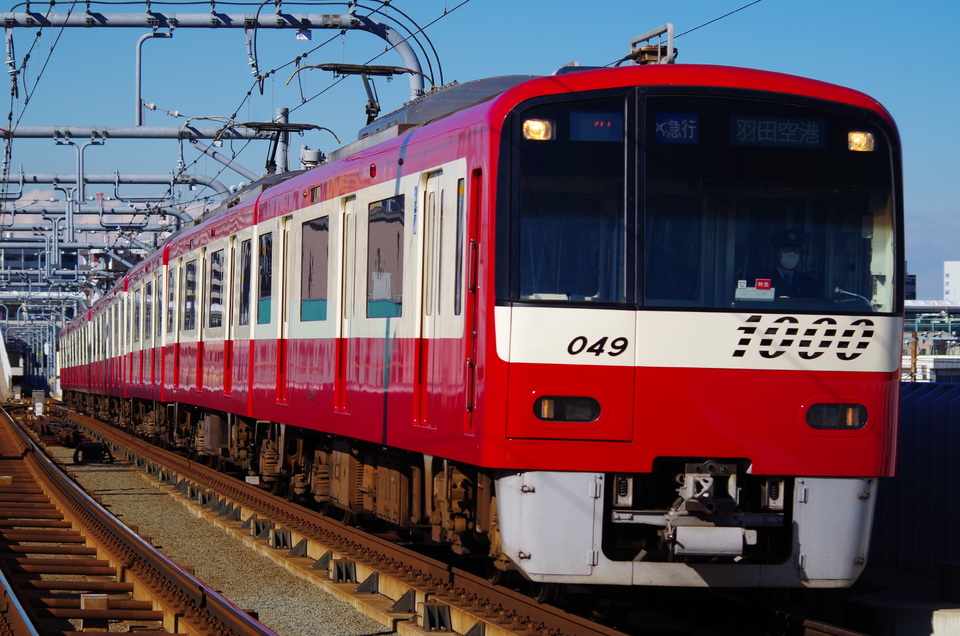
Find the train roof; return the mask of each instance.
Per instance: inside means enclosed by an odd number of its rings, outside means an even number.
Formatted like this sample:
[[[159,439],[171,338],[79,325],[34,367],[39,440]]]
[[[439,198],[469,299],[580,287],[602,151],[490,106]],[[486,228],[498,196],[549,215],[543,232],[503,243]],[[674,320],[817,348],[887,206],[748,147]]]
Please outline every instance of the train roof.
[[[508,75],[474,80],[463,83],[454,82],[431,92],[376,120],[359,131],[358,140],[331,152],[328,160],[332,161],[353,154],[373,145],[394,137],[412,128],[420,126],[495,97],[523,82],[540,77],[535,75]]]

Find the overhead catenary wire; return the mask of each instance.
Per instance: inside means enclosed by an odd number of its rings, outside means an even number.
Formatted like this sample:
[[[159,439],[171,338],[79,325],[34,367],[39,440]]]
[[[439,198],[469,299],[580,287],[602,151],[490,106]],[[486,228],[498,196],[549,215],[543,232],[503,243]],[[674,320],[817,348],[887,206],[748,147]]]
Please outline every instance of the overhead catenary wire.
[[[400,42],[413,40],[415,45],[419,47],[427,62],[430,80],[436,85],[438,77],[442,79],[442,70],[436,50],[426,33],[424,27],[420,27],[409,15],[394,7],[387,0],[377,5],[361,5],[355,2],[348,3],[340,2],[275,2],[278,14],[282,7],[327,5],[346,6],[354,12],[359,5],[366,17],[381,13],[390,18],[390,23],[396,25],[408,34]],[[209,6],[212,12],[216,12],[217,7],[244,6],[257,7],[258,16],[264,9],[267,1],[247,2],[215,1],[193,1],[152,3],[146,9],[156,11],[164,6]],[[257,72],[254,85],[246,94],[229,119],[235,119],[243,105],[248,102],[254,88],[279,70],[298,63],[327,43],[333,40],[336,36],[323,43],[297,56],[292,60],[265,73]],[[76,7],[79,0],[66,3],[72,13],[78,8],[89,13],[92,5],[103,6],[143,6],[141,2],[129,1],[84,1],[83,7]],[[321,91],[315,95],[308,97],[301,93],[302,105],[309,102],[326,91]],[[458,7],[447,9],[436,19],[430,22],[430,27],[439,19],[446,16]],[[31,3],[17,3],[13,8],[26,6],[32,13]],[[57,3],[51,0],[47,6],[48,16]],[[255,39],[257,30],[255,26],[252,30]],[[20,121],[26,109],[20,111]],[[338,84],[340,80],[336,80],[330,86]],[[387,51],[394,49],[395,45],[387,48]],[[425,38],[426,45],[420,38]]]
[[[12,120],[17,92],[11,90],[11,103],[8,115],[8,131],[14,131],[22,120],[30,101],[31,97],[39,85],[42,76],[64,31],[65,27],[61,27],[56,35],[46,58],[40,68],[33,86],[32,90],[27,90],[25,74],[23,76],[25,95],[22,108],[15,122]],[[4,209],[3,204],[7,194],[7,180],[12,159],[12,146],[13,138],[11,133],[4,142],[3,172],[4,182],[0,190],[0,210]],[[26,69],[26,65],[34,48],[39,42],[43,31],[41,26],[36,33],[30,48],[24,58],[22,63],[17,69],[17,75],[12,79],[17,82],[17,77]],[[48,17],[53,10],[54,4],[52,1],[47,12]],[[71,4],[68,14],[72,13],[73,5]]]
[[[451,9],[445,9],[444,13],[439,16],[422,27],[418,31],[423,31],[467,4],[472,0],[463,0]],[[299,106],[291,107],[290,112],[294,112],[311,101],[319,97],[331,89],[337,84],[345,78],[341,77],[333,82],[331,85],[315,94],[309,98],[303,100]],[[369,64],[383,56],[392,49],[388,49],[368,59],[364,64]]]
[[[674,40],[726,18],[746,9],[763,1],[764,0],[754,0],[746,4],[724,14],[685,31],[674,36]],[[632,59],[632,54],[604,65],[607,67],[612,66],[618,66],[623,62]]]
[[[764,0],[753,0],[753,1],[734,10],[699,25],[681,33],[675,36],[675,39],[693,32],[704,27],[726,18],[759,3]]]
[[[249,99],[257,85],[265,79],[292,65],[298,65],[301,61],[343,35],[342,31],[331,36],[316,46],[285,63],[261,74],[256,78],[249,89],[228,118],[235,120],[240,110]],[[413,38],[423,51],[423,46],[416,40],[415,35],[422,32],[426,38],[425,30],[471,1],[464,0],[450,9],[446,9],[443,14],[421,27],[413,20],[404,14],[404,16],[418,28],[413,32],[404,26],[405,30],[410,34],[403,41]],[[288,109],[291,114],[321,96],[341,83],[346,78],[338,77],[323,89],[309,97],[304,97],[301,89],[301,103]],[[369,17],[385,8],[389,8],[398,11],[387,0],[378,7],[371,7],[364,5],[356,5],[369,12],[365,17]],[[442,71],[440,67],[439,57],[431,41],[427,38],[431,48],[437,58],[438,73],[442,82]],[[389,47],[381,53],[367,60],[367,64],[381,57],[395,47]],[[321,3],[342,5],[343,3]],[[249,145],[245,143],[241,151]],[[236,154],[230,157],[235,160]],[[436,83],[432,77],[431,82]]]

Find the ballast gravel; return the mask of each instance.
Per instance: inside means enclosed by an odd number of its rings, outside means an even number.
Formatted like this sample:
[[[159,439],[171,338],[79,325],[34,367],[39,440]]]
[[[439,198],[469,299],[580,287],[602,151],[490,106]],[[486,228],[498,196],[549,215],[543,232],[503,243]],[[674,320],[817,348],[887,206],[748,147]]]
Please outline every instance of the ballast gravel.
[[[63,464],[69,473],[94,497],[99,497],[103,505],[128,526],[137,526],[139,534],[146,536],[170,558],[183,567],[192,568],[198,578],[242,609],[256,612],[261,623],[280,636],[369,636],[395,633],[383,625],[359,613],[351,606],[336,599],[312,584],[288,572],[244,545],[242,541],[194,515],[144,474],[127,463],[73,465],[73,449],[53,446],[46,451]]]

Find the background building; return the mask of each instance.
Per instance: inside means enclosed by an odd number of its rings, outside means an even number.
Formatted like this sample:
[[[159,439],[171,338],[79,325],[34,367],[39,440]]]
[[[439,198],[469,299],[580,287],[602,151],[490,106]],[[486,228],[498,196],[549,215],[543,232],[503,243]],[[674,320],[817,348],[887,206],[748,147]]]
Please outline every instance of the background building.
[[[943,299],[951,302],[955,304],[960,304],[960,261],[944,261],[943,295]]]

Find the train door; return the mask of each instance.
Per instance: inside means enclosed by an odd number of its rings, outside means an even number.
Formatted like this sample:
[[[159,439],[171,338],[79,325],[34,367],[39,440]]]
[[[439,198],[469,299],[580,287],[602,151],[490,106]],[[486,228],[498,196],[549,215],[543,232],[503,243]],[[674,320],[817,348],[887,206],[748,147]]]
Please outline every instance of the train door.
[[[155,274],[150,273],[144,285],[143,306],[143,354],[144,358],[143,383],[149,390],[149,395],[152,399],[155,379],[154,368],[154,362],[156,353],[155,348],[153,329],[153,310],[155,279]]]
[[[156,389],[156,400],[164,401],[164,377],[164,365],[165,349],[163,324],[164,310],[165,288],[164,284],[167,279],[162,268],[157,277],[155,292],[155,337],[156,356],[154,364],[154,385]]]
[[[181,283],[180,288],[180,303],[183,309],[180,315],[179,348],[179,363],[180,387],[185,390],[196,389],[198,380],[196,376],[198,367],[198,319],[197,315],[198,301],[198,260],[195,254],[186,257],[180,272]]]
[[[464,412],[468,379],[467,366],[472,347],[465,335],[465,318],[473,304],[465,302],[464,279],[467,239],[467,227],[464,179],[457,179],[449,172],[438,171],[427,176],[423,198],[423,269],[421,281],[421,326],[417,350],[417,373],[414,424],[420,426],[437,429],[443,422],[455,422]]]
[[[207,287],[209,283],[208,268],[209,255],[207,247],[202,247],[200,253],[196,273],[195,296],[196,351],[195,388],[199,391],[203,389],[204,383],[204,368],[205,342],[208,337],[207,311],[205,306],[207,294]]]
[[[348,379],[356,376],[357,366],[350,356],[349,343],[353,334],[355,315],[357,248],[357,233],[356,216],[357,202],[356,197],[349,197],[343,201],[342,227],[341,272],[342,287],[340,291],[340,299],[337,305],[340,325],[336,349],[336,372],[334,398],[334,411],[348,414],[347,387]]]
[[[440,371],[438,358],[442,348],[440,342],[442,319],[439,306],[442,295],[439,287],[443,253],[442,246],[442,216],[443,210],[441,181],[443,174],[440,170],[427,175],[423,194],[422,233],[422,266],[420,302],[420,328],[416,356],[416,388],[414,425],[435,429],[441,419],[435,416],[437,397],[434,385]]]
[[[254,416],[260,419],[269,419],[275,415],[272,406],[276,404],[278,382],[277,373],[279,331],[277,326],[280,313],[277,309],[279,301],[276,280],[279,269],[277,256],[280,245],[277,231],[280,227],[278,219],[271,219],[259,225],[255,241],[255,264],[256,280],[251,334],[253,342],[251,363],[252,367],[252,403]]]
[[[105,319],[109,321],[112,326],[113,336],[113,341],[111,349],[112,355],[110,362],[109,381],[108,385],[111,390],[111,395],[117,395],[117,393],[123,385],[122,376],[123,363],[122,354],[122,341],[121,339],[123,331],[121,304],[121,296],[115,295],[112,300],[111,305],[107,310],[107,316]]]
[[[204,274],[203,348],[203,369],[204,373],[203,386],[213,396],[223,394],[226,381],[226,342],[224,336],[225,261],[225,247],[222,242],[209,245],[206,255],[206,263]]]
[[[179,317],[178,289],[180,282],[179,260],[169,263],[167,272],[166,309],[165,325],[166,339],[165,358],[166,356],[164,386],[170,389],[170,396],[171,400],[175,392],[179,387],[179,373],[180,347],[178,323]]]
[[[292,217],[288,216],[282,219],[280,237],[281,242],[279,264],[280,269],[278,318],[279,324],[279,334],[277,356],[277,403],[286,404],[288,399],[287,392],[288,383],[289,319],[288,311],[292,296],[290,289],[291,280],[290,271],[290,259],[293,252],[290,248]]]
[[[223,391],[224,396],[232,395],[233,379],[233,363],[234,349],[233,345],[234,317],[232,309],[235,301],[236,287],[235,273],[236,265],[236,235],[231,235],[228,240],[227,255],[227,261],[224,267],[226,281],[223,305],[224,340]]]
[[[252,410],[252,364],[254,343],[252,338],[253,294],[254,271],[253,266],[255,256],[253,231],[246,231],[235,238],[238,242],[233,272],[231,277],[236,293],[232,301],[230,336],[232,342],[231,365],[227,371],[231,378],[230,382],[232,398],[243,405],[244,413],[250,414]]]
[[[133,374],[133,358],[135,349],[133,345],[133,339],[134,335],[133,326],[133,291],[128,288],[126,293],[123,296],[123,309],[124,329],[123,329],[125,345],[123,349],[124,368],[120,385],[120,395],[123,397],[128,397],[128,392],[134,381]]]

